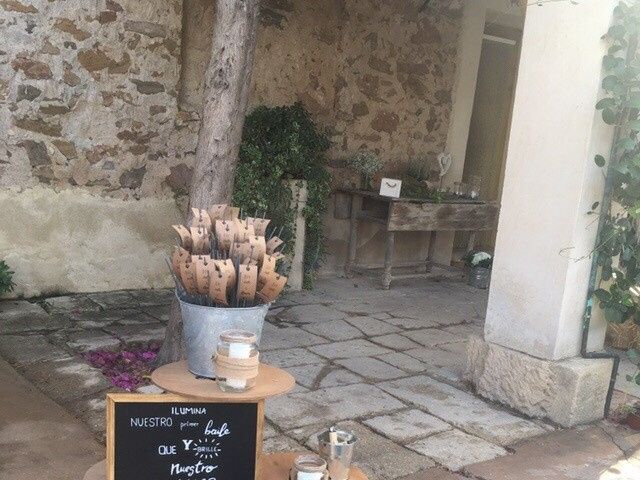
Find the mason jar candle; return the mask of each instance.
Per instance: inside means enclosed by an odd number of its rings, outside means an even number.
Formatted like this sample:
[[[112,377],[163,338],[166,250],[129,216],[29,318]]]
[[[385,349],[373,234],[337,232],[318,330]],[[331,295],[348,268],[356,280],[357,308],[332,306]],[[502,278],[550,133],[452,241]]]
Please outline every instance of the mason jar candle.
[[[255,385],[258,374],[259,362],[259,354],[257,348],[257,338],[254,333],[240,330],[231,330],[223,332],[220,336],[214,360],[217,384],[221,390],[229,392],[242,392],[251,388]]]
[[[297,457],[294,462],[291,477],[290,475],[291,480],[325,480],[327,473],[327,465],[325,460],[315,454],[304,454]]]

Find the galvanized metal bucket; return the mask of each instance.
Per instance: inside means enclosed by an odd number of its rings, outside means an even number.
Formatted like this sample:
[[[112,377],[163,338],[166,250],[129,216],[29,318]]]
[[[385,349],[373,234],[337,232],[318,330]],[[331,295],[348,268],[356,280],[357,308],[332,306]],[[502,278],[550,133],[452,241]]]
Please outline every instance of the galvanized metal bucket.
[[[192,304],[180,300],[183,326],[183,333],[187,357],[188,368],[191,373],[200,377],[215,378],[215,372],[212,357],[216,350],[220,334],[226,330],[237,329],[249,331],[256,334],[259,346],[263,326],[270,304],[247,308],[221,308],[204,306]]]
[[[468,269],[468,275],[467,284],[476,288],[481,289],[486,289],[489,287],[491,274],[491,269],[482,267],[476,267]]]

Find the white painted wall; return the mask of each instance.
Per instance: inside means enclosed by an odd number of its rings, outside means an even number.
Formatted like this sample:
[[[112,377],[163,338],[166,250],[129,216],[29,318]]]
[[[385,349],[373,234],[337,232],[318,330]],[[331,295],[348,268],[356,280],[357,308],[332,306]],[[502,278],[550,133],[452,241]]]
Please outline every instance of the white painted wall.
[[[607,44],[600,38],[608,29],[616,0],[585,0],[576,5],[567,2],[549,3],[541,7],[530,7],[527,12],[506,165],[505,178],[496,248],[496,254],[485,329],[485,340],[541,358],[558,359],[577,356],[579,352],[581,318],[583,314],[591,261],[585,258],[594,246],[597,224],[586,213],[593,202],[601,199],[603,183],[602,174],[592,161],[596,152],[608,152],[612,130],[597,118],[594,107],[600,95],[601,65]]]
[[[452,91],[452,108],[446,150],[452,154],[452,166],[443,180],[444,186],[452,187],[454,183],[462,179],[475,93],[482,47],[482,37],[484,32],[486,8],[483,1],[466,2],[463,12],[462,30],[459,40],[456,79]],[[454,242],[455,232],[438,232],[436,239],[436,246],[434,252],[434,260],[439,263],[448,265],[451,260]]]

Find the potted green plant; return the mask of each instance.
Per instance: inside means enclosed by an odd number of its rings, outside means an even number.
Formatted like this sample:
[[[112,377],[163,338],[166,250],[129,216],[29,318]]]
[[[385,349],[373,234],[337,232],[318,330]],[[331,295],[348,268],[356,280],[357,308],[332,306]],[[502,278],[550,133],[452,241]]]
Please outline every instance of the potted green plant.
[[[492,255],[483,251],[478,251],[474,252],[469,252],[464,258],[465,266],[467,267],[468,271],[467,283],[470,285],[480,289],[487,289],[489,285],[493,259]]]
[[[9,266],[4,261],[0,261],[0,295],[13,291],[15,285],[12,279],[14,272],[10,270]]]
[[[361,183],[360,188],[364,190],[372,190],[372,181],[375,175],[381,171],[382,167],[382,163],[376,154],[369,151],[364,150],[358,152],[348,160],[348,165],[360,175],[360,181]]]

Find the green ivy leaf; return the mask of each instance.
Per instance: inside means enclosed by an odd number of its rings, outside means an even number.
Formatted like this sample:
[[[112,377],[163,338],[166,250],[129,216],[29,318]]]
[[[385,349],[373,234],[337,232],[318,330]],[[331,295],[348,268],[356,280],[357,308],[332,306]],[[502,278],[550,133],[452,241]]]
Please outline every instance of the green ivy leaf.
[[[626,102],[629,107],[636,108],[640,108],[640,92],[635,91],[630,93],[628,102]]]
[[[640,119],[636,119],[628,122],[627,124],[628,128],[637,132],[640,131]]]
[[[608,75],[603,79],[602,83],[602,87],[606,90],[611,91],[615,89],[620,83],[620,79],[615,75]]]
[[[626,151],[633,151],[636,147],[637,146],[636,142],[632,139],[627,137],[628,138],[623,138],[617,142],[616,146],[621,150]]]
[[[605,317],[610,322],[619,324],[624,322],[627,318],[624,318],[624,312],[617,308],[613,307],[605,307],[604,311]]]
[[[616,103],[614,98],[604,98],[597,102],[596,107],[597,110],[602,110],[606,108],[612,108],[616,106]]]
[[[609,125],[615,125],[617,122],[617,112],[616,112],[610,108],[606,108],[602,111],[602,115],[603,121]]]
[[[595,163],[598,167],[604,167],[606,163],[606,161],[604,157],[602,155],[598,154],[599,155],[596,155],[594,159]]]
[[[617,24],[619,25],[614,25],[610,27],[607,33],[607,35],[614,39],[619,40],[624,39],[627,30],[626,29],[624,25],[623,25]]]

